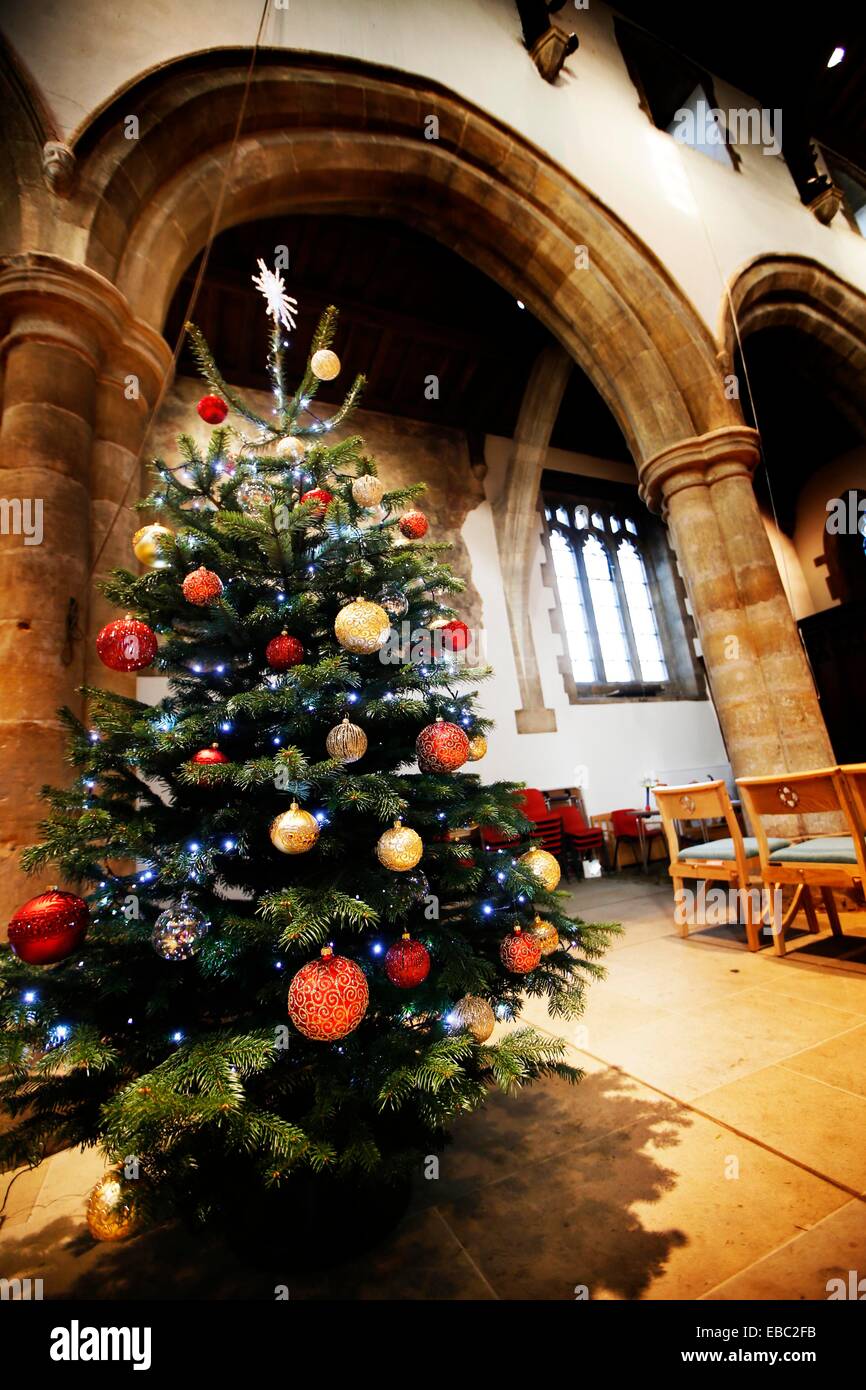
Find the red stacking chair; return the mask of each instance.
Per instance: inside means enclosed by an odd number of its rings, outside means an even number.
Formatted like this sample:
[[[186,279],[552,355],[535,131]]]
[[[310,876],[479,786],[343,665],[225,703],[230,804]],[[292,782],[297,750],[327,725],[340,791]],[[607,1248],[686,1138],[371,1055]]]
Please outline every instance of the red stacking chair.
[[[614,848],[614,868],[618,867],[618,856],[620,845],[626,843],[635,845],[641,858],[642,866],[646,871],[652,841],[664,835],[662,826],[647,826],[642,823],[643,817],[640,811],[632,809],[621,809],[610,812],[615,839]]]
[[[541,847],[558,857],[562,848],[562,828],[558,812],[551,812],[541,791],[537,789],[525,788],[515,794],[520,809],[527,818],[534,823],[534,829],[530,834],[533,841]],[[507,848],[519,845],[523,837],[510,837],[489,827],[480,827],[481,840],[485,848]]]
[[[548,807],[546,799],[540,790],[532,788],[523,788],[517,794],[518,804],[525,815],[530,819],[549,817],[551,813]]]
[[[559,809],[559,813],[564,840],[572,865],[585,854],[595,854],[605,849],[604,833],[601,828],[588,826],[579,806],[567,805]]]

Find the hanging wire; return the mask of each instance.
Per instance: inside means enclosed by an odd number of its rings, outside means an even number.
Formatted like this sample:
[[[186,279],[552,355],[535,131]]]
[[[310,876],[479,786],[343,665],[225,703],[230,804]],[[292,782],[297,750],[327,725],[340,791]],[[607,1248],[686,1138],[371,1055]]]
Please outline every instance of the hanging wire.
[[[180,354],[187,331],[185,325],[193,316],[207,268],[212,248],[219,226],[228,185],[248,105],[253,75],[270,6],[272,0],[264,0],[247,70],[237,117],[207,235],[182,321],[183,325],[173,349],[170,368],[164,376],[154,403],[150,410],[144,433],[123,492],[88,571],[88,580],[93,577],[109,538],[112,534],[119,516],[124,509],[134,481],[139,478],[142,458],[170,385],[173,381]]]

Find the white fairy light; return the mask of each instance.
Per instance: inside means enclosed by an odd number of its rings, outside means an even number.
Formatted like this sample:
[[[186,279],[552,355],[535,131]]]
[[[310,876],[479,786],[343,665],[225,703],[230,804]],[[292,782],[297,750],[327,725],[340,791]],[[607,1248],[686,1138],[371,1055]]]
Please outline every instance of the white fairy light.
[[[261,274],[252,276],[253,285],[262,293],[267,303],[269,315],[274,319],[275,324],[280,323],[290,332],[296,328],[295,315],[298,307],[297,300],[286,293],[283,275],[268,268],[260,257],[257,262]]]

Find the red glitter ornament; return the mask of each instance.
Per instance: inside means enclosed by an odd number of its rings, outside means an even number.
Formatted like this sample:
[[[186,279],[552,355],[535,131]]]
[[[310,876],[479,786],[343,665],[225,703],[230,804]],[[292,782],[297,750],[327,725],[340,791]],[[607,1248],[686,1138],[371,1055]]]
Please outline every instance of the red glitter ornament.
[[[9,924],[8,933],[9,943],[16,955],[23,961],[32,965],[45,965],[58,962],[71,955],[84,939],[89,922],[89,909],[83,899],[67,891],[52,889],[29,900],[17,909]]]
[[[468,645],[470,640],[470,630],[467,624],[459,619],[453,619],[446,623],[438,630],[441,632],[443,645],[452,651],[464,651]]]
[[[207,423],[211,425],[220,425],[225,419],[228,412],[228,407],[226,403],[221,397],[214,395],[206,395],[198,401],[197,410],[200,417]]]
[[[345,1037],[357,1028],[367,1010],[369,994],[366,978],[356,963],[345,957],[334,955],[330,947],[324,947],[320,959],[305,964],[292,979],[288,997],[288,1014],[295,1027],[308,1038],[316,1041],[333,1042]]]
[[[431,963],[429,953],[422,943],[412,939],[408,932],[404,932],[400,941],[393,943],[386,953],[384,962],[386,975],[391,982],[398,987],[408,989],[419,985],[428,975]]]
[[[404,537],[411,539],[419,539],[427,533],[429,523],[424,513],[417,509],[413,509],[403,514],[399,523],[399,528]]]
[[[219,748],[217,743],[213,743],[210,747],[199,750],[193,757],[191,761],[195,764],[202,765],[206,765],[225,764],[231,761]]]
[[[266,660],[273,671],[284,671],[304,661],[304,649],[302,643],[296,638],[289,635],[285,629],[280,635],[272,639],[267,645],[265,652]]]
[[[435,723],[425,727],[416,739],[416,753],[419,758],[424,760],[426,770],[441,772],[453,771],[461,766],[468,760],[469,750],[469,741],[465,732],[457,725],[443,721],[440,715]]]
[[[315,509],[314,515],[320,518],[324,516],[328,505],[333,499],[333,494],[325,489],[317,488],[308,491],[302,494],[300,499],[301,503],[317,502],[318,504]]]
[[[156,655],[158,647],[156,636],[151,628],[145,623],[128,615],[124,618],[113,621],[101,629],[96,639],[96,648],[100,661],[110,669],[123,672],[141,669],[150,665]]]
[[[537,939],[530,934],[523,932],[519,926],[515,926],[512,932],[502,940],[500,947],[500,956],[503,964],[509,972],[519,974],[529,973],[539,964],[541,957],[541,947]]]
[[[192,604],[199,606],[204,606],[212,603],[222,595],[224,586],[218,575],[201,566],[185,577],[182,586],[182,591],[185,599]]]

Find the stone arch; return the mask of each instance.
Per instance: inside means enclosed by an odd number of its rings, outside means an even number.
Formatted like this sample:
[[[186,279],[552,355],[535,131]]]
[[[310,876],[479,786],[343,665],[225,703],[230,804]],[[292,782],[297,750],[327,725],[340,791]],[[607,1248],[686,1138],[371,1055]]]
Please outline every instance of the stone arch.
[[[371,65],[282,52],[265,54],[251,78],[247,115],[224,198],[219,206],[222,164],[228,152],[247,77],[248,54],[221,52],[190,56],[144,77],[120,94],[76,138],[79,184],[77,216],[84,236],[84,262],[118,286],[135,315],[158,329],[179,276],[206,241],[208,230],[282,212],[339,210],[393,216],[434,235],[523,299],[593,381],[616,417],[638,464],[678,439],[740,421],[736,406],[725,399],[712,340],[689,302],[656,260],[600,201],[514,132],[441,86]],[[124,139],[123,113],[135,110],[139,120],[139,139]],[[425,140],[425,118],[433,113],[439,121],[438,140]],[[588,248],[590,270],[575,269],[577,246]]]
[[[4,118],[0,143],[0,249],[15,253],[21,245],[24,208],[34,195],[39,198],[45,191],[43,182],[44,154],[50,141],[59,149],[57,133],[50,114],[37,85],[28,70],[4,36],[0,33],[0,97]]]
[[[732,372],[738,343],[767,328],[788,328],[812,338],[816,350],[814,356],[823,371],[827,391],[860,434],[866,439],[866,295],[818,262],[808,257],[785,255],[763,255],[746,264],[731,281],[721,312],[718,338],[727,369]]]

